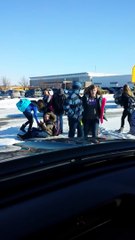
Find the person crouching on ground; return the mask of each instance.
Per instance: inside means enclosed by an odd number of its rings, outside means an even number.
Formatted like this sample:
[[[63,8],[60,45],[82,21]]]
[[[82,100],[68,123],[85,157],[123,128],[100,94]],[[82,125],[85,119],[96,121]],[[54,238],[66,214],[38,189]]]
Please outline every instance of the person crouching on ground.
[[[54,131],[54,126],[56,122],[56,115],[52,112],[48,112],[44,115],[43,120],[45,121],[41,122],[43,121],[40,121],[39,125],[42,130],[47,133],[48,136],[53,136],[54,134],[53,129]]]
[[[40,128],[35,128],[33,127],[30,132],[28,132],[23,135],[19,135],[20,138],[24,140],[29,138],[33,138],[37,137],[37,138],[41,137],[45,138],[47,137],[54,136],[54,125],[56,121],[56,115],[52,112],[48,112],[44,115],[43,120],[44,121],[40,121],[38,125],[39,127]]]

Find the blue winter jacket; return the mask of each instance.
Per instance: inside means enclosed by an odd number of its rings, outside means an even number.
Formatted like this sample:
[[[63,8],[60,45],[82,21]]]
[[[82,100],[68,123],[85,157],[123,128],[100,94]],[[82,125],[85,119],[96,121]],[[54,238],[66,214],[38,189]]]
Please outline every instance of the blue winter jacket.
[[[82,119],[82,115],[83,111],[82,101],[79,95],[79,90],[72,90],[72,91],[69,95],[67,99],[65,101],[64,105],[64,109],[66,113],[69,118],[80,119],[78,120]]]

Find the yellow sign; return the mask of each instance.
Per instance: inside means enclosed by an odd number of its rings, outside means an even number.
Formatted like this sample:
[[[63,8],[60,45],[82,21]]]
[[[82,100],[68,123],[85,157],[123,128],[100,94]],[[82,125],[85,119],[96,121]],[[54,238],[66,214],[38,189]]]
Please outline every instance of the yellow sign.
[[[132,82],[135,83],[135,64],[132,69]]]

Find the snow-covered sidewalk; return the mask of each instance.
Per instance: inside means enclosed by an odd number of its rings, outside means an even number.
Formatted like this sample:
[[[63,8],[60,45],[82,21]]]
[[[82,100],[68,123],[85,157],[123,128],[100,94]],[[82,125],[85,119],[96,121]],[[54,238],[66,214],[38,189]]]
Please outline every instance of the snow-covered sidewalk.
[[[0,100],[0,147],[5,146],[9,146],[14,144],[20,142],[17,137],[18,132],[20,127],[25,120],[22,113],[16,108],[16,104],[18,101],[18,99],[7,99],[3,100]],[[118,107],[116,107],[114,103],[111,102],[112,106],[112,107],[107,108],[107,111],[108,121],[104,121],[104,122],[100,127],[100,136],[106,136],[107,138],[116,139],[135,139],[135,136],[132,135],[128,133],[129,131],[129,125],[127,120],[126,118],[124,132],[122,133],[118,133],[117,131],[120,127],[122,109]],[[64,133],[59,137],[67,137],[68,133],[68,125],[67,118],[68,117],[64,116]],[[113,101],[112,96],[110,101]]]

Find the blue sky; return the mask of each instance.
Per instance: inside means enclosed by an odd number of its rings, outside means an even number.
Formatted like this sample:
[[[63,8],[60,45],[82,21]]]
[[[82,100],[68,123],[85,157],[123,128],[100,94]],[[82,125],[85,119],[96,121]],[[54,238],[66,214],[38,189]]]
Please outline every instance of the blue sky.
[[[120,0],[65,0],[5,0],[0,2],[0,81],[5,76],[12,84],[18,84],[24,76],[27,80],[31,76],[73,73],[82,72],[94,72],[126,74],[130,74],[135,63],[135,0],[124,1]]]

